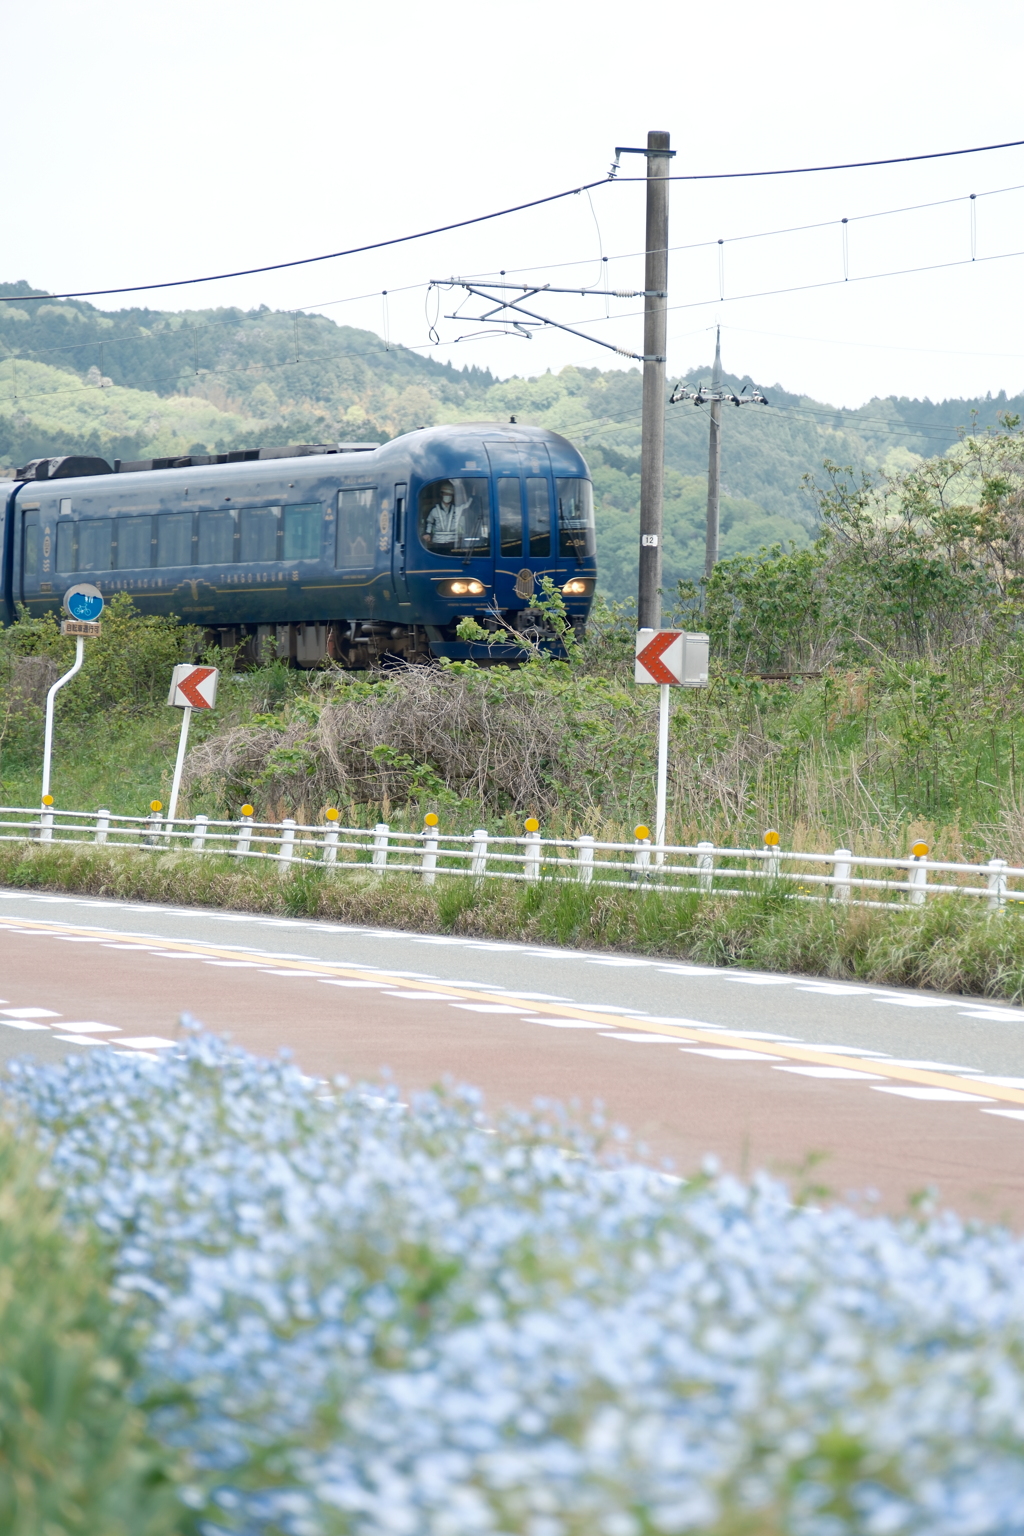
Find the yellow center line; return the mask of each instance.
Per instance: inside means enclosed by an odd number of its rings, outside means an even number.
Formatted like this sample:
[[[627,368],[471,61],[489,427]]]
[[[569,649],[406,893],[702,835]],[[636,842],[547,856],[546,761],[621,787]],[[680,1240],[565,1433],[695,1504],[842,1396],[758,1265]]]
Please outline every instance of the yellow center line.
[[[31,928],[42,932],[63,933],[131,944],[144,951],[159,949],[229,960],[246,959],[261,967],[336,978],[365,980],[422,992],[426,996],[439,993],[475,1002],[505,1005],[535,1014],[572,1019],[645,1034],[658,1034],[688,1043],[744,1050],[756,1050],[804,1065],[841,1067],[919,1086],[942,1088],[1024,1106],[1024,1090],[966,1079],[950,1073],[894,1065],[877,1059],[835,1055],[808,1045],[768,1041],[731,1030],[726,1038],[721,1030],[697,1025],[676,1026],[592,1011],[582,1004],[542,1002],[521,998],[512,993],[463,988],[440,981],[426,981],[357,966],[313,959],[281,959],[243,950],[222,948],[200,941],[154,939],[105,929],[2,917],[0,931],[4,928]]]

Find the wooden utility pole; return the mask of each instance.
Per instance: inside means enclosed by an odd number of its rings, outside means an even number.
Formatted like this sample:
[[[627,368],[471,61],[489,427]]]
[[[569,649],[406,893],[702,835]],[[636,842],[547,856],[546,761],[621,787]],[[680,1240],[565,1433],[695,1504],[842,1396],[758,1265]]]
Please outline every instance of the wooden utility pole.
[[[720,326],[716,330],[716,348],[711,388],[708,475],[705,572],[705,577],[710,579],[719,557],[719,520],[720,483],[722,384],[722,376],[720,346]]]
[[[645,301],[639,567],[638,584],[638,628],[658,629],[661,621],[661,594],[665,415],[666,403],[667,281],[668,232],[670,133],[663,131],[649,131],[647,139],[647,169]]]

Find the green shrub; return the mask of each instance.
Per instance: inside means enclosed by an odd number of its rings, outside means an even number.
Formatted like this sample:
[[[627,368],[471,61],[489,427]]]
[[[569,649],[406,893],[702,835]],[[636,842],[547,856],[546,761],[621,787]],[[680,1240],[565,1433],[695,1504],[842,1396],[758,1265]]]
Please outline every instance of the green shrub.
[[[111,1302],[106,1259],[94,1243],[63,1230],[58,1196],[40,1186],[41,1161],[7,1130],[0,1130],[0,1530],[7,1536],[167,1536],[184,1530],[188,1521],[173,1485],[173,1460],[146,1440],[142,1409],[131,1402],[131,1390],[137,1371],[130,1317]]]

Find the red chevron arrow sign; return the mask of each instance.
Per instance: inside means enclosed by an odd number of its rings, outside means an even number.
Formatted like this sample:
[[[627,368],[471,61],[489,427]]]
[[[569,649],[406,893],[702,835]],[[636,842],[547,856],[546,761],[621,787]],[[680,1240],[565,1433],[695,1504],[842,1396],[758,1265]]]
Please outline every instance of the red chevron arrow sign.
[[[180,664],[174,668],[168,700],[168,704],[183,708],[212,709],[215,705],[219,672],[216,668],[186,664]]]
[[[641,631],[636,637],[635,678],[636,683],[681,684],[684,680],[684,632],[673,630]]]

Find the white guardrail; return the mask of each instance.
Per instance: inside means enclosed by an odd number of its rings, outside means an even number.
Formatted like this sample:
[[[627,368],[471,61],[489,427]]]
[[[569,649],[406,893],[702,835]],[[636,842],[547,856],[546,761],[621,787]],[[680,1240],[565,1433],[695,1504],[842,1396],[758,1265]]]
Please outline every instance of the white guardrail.
[[[1024,880],[1024,871],[996,858],[983,865],[933,861],[925,850],[903,860],[861,856],[843,848],[829,853],[781,850],[777,845],[751,849],[720,847],[705,841],[692,846],[654,846],[648,837],[627,843],[601,842],[590,836],[548,839],[529,826],[524,836],[497,836],[482,828],[467,834],[441,833],[434,817],[422,832],[400,832],[381,822],[372,829],[342,827],[335,811],[319,827],[285,819],[277,823],[258,822],[248,813],[233,821],[217,821],[202,815],[170,821],[157,810],[144,817],[114,815],[105,808],[92,812],[0,807],[0,841],[102,845],[153,851],[178,851],[272,861],[281,876],[310,865],[335,871],[368,868],[379,873],[412,873],[431,886],[439,876],[606,884],[639,890],[695,891],[723,895],[743,895],[767,880],[788,887],[795,899],[838,901],[876,907],[921,906],[929,896],[952,895],[981,898],[991,910],[1024,900],[1024,890],[1010,889],[1010,880]]]

